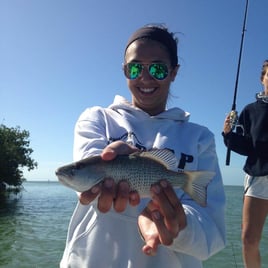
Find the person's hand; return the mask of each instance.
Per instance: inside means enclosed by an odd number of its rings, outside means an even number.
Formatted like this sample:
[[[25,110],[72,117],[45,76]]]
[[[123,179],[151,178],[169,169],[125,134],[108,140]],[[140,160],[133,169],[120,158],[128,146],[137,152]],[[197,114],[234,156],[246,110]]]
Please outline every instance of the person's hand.
[[[86,205],[92,202],[98,195],[98,208],[102,213],[108,212],[113,204],[115,211],[120,212],[124,211],[128,203],[133,206],[139,205],[140,199],[139,194],[135,191],[130,191],[130,187],[126,181],[120,181],[117,185],[112,178],[105,178],[102,182],[94,186],[87,191],[81,193],[79,197],[80,203]],[[130,145],[122,141],[117,141],[107,146],[103,151],[101,155],[102,159],[106,161],[110,161],[114,159],[118,155],[130,154],[139,150],[135,147]]]
[[[225,119],[223,129],[224,134],[227,134],[234,129],[236,125],[238,120],[238,116],[237,111],[233,110],[227,115],[227,117]]]
[[[223,129],[224,134],[228,134],[232,129],[230,115],[229,113],[225,119]]]
[[[152,199],[147,206],[143,211],[138,218],[138,225],[140,233],[144,240],[145,244],[142,249],[145,254],[151,256],[155,255],[157,253],[158,245],[160,244],[167,245],[167,246],[172,244],[174,239],[178,236],[180,231],[185,228],[187,224],[186,217],[184,210],[180,201],[172,187],[166,180],[162,180],[151,187],[151,191]]]

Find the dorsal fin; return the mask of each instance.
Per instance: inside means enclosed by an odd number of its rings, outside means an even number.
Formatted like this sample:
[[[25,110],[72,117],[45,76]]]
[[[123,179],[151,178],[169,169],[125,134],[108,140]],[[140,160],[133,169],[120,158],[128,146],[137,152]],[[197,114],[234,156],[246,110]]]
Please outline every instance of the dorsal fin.
[[[150,149],[152,150],[142,152],[138,155],[140,155],[140,157],[144,157],[152,159],[155,161],[156,161],[163,165],[169,170],[177,171],[178,167],[178,161],[173,151],[169,149]]]

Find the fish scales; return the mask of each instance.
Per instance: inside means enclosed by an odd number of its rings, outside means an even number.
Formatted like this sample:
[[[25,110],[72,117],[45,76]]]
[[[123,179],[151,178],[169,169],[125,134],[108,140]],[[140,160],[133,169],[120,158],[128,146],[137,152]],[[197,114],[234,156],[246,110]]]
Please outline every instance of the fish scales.
[[[100,165],[102,166],[102,179],[106,177],[111,177],[117,182],[125,180],[129,183],[131,190],[137,190],[142,197],[149,196],[150,190],[151,185],[157,181],[163,179],[167,179],[175,187],[179,187],[186,183],[187,178],[184,173],[181,173],[169,171],[162,165],[151,159],[132,155],[131,157],[125,156],[121,156],[110,162],[105,161],[101,161]]]
[[[167,149],[154,149],[146,152],[138,152],[128,155],[120,155],[111,161],[106,161],[102,160],[101,156],[94,156],[60,167],[56,170],[56,174],[60,182],[66,186],[71,188],[79,192],[83,192],[88,190],[105,178],[113,178],[117,182],[125,180],[129,183],[132,190],[137,190],[141,197],[150,197],[150,188],[152,184],[162,179],[166,179],[171,183],[174,188],[181,188],[193,198],[196,202],[202,206],[206,206],[207,188],[208,184],[216,173],[209,171],[191,171],[177,172],[177,159],[173,152]]]

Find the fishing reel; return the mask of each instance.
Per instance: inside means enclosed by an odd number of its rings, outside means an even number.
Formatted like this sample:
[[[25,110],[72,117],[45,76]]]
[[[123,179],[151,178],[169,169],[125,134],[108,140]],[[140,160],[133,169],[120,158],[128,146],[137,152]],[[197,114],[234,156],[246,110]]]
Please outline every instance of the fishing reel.
[[[238,112],[236,110],[232,110],[229,114],[229,122],[231,129],[231,131],[236,130],[237,133],[238,132],[243,135],[244,135],[244,129],[243,125],[239,124],[238,123]],[[239,127],[240,129],[237,131],[237,130]]]
[[[229,114],[229,124],[231,128],[231,132],[232,131],[236,128],[238,121],[238,112],[234,110],[232,110]]]

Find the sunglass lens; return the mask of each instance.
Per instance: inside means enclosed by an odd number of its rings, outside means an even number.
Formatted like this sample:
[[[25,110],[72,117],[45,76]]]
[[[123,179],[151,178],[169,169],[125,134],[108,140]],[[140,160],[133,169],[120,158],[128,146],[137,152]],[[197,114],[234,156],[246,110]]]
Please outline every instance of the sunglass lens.
[[[152,76],[156,79],[158,80],[162,80],[166,78],[168,74],[168,67],[164,64],[154,63],[156,64],[151,64],[149,67],[149,71]]]
[[[128,73],[127,74],[128,78],[131,79],[135,79],[141,74],[142,70],[142,65],[138,63],[129,63],[127,66]]]

